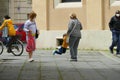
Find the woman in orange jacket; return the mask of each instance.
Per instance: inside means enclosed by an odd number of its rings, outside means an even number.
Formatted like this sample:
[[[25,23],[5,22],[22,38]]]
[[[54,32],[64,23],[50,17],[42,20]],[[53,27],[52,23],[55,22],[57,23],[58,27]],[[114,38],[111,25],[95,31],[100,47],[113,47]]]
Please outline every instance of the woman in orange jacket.
[[[5,26],[6,27],[8,28],[8,35],[9,39],[7,47],[8,47],[7,52],[10,53],[11,52],[9,47],[11,43],[11,39],[12,41],[15,35],[16,35],[16,31],[14,27],[13,23],[11,19],[8,15],[4,16],[4,21],[0,27],[0,30],[3,30]]]

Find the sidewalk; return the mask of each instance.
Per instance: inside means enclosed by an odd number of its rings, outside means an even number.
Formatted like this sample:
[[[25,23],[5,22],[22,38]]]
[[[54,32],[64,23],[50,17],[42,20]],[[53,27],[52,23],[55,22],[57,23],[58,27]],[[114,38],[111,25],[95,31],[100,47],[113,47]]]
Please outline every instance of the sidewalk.
[[[79,51],[78,58],[78,62],[70,62],[69,60],[70,58],[68,50],[67,53],[62,55],[52,55],[52,50],[37,50],[36,52],[35,50],[34,56],[35,62],[30,63],[27,61],[27,57],[28,57],[26,52],[21,56],[13,56],[13,55],[8,53],[4,53],[1,55],[0,56],[0,80],[120,80],[120,58],[114,56],[109,53],[104,52],[92,51]]]

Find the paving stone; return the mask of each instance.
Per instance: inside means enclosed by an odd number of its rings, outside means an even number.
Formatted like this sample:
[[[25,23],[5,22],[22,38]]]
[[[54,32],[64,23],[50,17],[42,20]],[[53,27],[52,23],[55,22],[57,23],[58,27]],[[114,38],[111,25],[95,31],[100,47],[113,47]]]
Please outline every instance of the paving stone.
[[[58,71],[57,70],[55,71],[41,71],[41,80],[50,80],[48,79],[53,80],[51,79],[56,80],[61,80],[61,78]]]
[[[63,71],[65,72],[61,72],[63,79],[64,80],[84,80],[84,78],[80,75],[78,71],[71,72],[67,71]]]
[[[84,78],[86,80],[106,80],[103,75],[102,77],[96,70],[92,69],[85,69],[81,68],[83,69],[79,69],[79,71]]]
[[[103,53],[95,51],[79,51],[78,56],[78,62],[71,62],[69,61],[70,57],[69,51],[67,49],[67,53],[62,55],[52,55],[52,50],[36,50],[33,55],[33,58],[36,60],[33,62],[27,62],[28,56],[28,54],[24,51],[23,55],[21,56],[14,56],[11,54],[3,53],[5,54],[0,55],[0,80],[119,80],[120,78],[120,58],[105,53],[105,56]]]

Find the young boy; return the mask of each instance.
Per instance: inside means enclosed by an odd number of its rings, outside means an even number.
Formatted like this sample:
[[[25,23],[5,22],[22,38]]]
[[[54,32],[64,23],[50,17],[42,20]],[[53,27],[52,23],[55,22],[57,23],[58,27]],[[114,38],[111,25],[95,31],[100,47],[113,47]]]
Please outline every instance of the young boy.
[[[60,54],[65,53],[68,46],[68,43],[66,43],[67,35],[68,34],[63,34],[63,41],[62,46],[58,49],[53,51],[53,55],[57,54],[62,55]]]

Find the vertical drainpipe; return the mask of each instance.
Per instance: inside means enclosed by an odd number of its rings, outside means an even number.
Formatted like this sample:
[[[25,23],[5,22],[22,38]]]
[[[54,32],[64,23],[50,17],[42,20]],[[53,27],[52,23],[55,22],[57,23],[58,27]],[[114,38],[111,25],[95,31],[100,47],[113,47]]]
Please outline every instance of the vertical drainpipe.
[[[102,30],[105,30],[105,0],[102,0],[101,8],[102,10]]]
[[[49,6],[50,8],[49,4],[50,0],[46,0],[46,29],[47,31],[50,30],[49,27],[49,8],[50,10]]]

